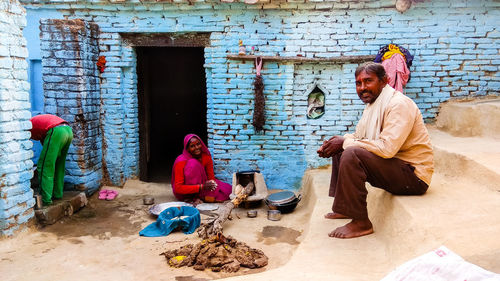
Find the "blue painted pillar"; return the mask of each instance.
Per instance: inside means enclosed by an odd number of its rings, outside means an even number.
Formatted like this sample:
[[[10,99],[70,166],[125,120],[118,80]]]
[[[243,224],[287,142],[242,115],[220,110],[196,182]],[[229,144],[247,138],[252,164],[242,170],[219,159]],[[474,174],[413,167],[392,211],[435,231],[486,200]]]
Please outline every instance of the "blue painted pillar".
[[[103,176],[102,165],[102,136],[99,122],[100,118],[100,85],[96,63],[98,56],[98,25],[78,19],[74,20],[42,19],[41,24],[41,43],[43,87],[45,99],[45,112],[59,116],[69,122],[73,130],[74,139],[67,158],[65,186],[86,191],[89,195],[99,188]]]

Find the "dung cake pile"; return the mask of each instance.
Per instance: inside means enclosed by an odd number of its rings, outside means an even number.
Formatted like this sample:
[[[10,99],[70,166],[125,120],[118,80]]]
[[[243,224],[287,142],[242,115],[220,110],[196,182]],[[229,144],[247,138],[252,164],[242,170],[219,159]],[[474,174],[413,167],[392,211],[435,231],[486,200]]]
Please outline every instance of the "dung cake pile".
[[[237,272],[241,267],[252,268],[259,268],[268,265],[268,258],[261,250],[251,248],[243,242],[239,242],[230,236],[226,237],[220,234],[203,240],[196,244],[188,244],[178,249],[167,251],[161,254],[165,256],[170,266],[175,267],[191,266],[197,270],[204,270],[208,268],[214,272]]]

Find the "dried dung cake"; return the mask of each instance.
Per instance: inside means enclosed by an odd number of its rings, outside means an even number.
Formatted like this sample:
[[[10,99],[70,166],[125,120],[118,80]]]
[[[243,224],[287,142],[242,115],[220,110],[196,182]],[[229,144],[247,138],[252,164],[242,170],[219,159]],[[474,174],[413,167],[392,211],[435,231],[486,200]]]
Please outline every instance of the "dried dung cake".
[[[220,234],[203,240],[196,244],[188,244],[178,249],[167,251],[161,254],[165,256],[170,266],[174,267],[191,266],[197,270],[202,270],[209,269],[215,272],[237,272],[241,267],[254,268],[265,267],[268,263],[268,258],[261,250],[251,248],[243,242],[239,242],[230,236],[226,237]]]

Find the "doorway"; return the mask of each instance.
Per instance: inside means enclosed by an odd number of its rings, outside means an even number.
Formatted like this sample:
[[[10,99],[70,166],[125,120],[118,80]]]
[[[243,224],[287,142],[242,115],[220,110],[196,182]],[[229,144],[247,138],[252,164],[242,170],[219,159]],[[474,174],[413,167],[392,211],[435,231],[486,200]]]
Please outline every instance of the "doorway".
[[[204,63],[204,47],[136,47],[137,59],[140,149],[140,180],[151,182],[170,182],[173,162],[178,155],[182,153],[184,136],[190,133],[197,134],[206,144],[207,140],[207,99]]]

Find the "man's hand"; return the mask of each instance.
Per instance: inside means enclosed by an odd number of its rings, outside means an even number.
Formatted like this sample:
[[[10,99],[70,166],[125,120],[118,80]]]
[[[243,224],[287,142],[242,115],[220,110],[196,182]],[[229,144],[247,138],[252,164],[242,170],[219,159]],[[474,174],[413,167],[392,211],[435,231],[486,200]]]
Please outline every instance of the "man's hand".
[[[217,187],[217,185],[216,181],[212,180],[209,180],[205,182],[202,187],[203,190],[212,191],[216,189]]]
[[[318,155],[323,158],[328,158],[342,151],[343,150],[342,146],[344,141],[344,137],[340,136],[335,136],[325,141],[324,141],[323,145],[317,150]]]

